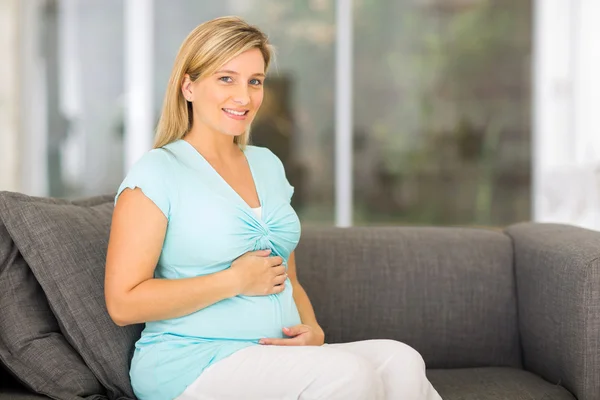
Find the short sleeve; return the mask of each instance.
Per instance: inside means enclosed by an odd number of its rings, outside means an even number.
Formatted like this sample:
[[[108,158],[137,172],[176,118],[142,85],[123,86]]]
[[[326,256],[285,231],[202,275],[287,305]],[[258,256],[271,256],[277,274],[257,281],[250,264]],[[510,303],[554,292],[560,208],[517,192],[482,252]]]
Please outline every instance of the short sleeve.
[[[169,185],[168,174],[168,160],[165,153],[160,149],[153,149],[141,157],[130,169],[117,191],[115,198],[115,205],[122,191],[127,188],[131,189],[140,188],[146,197],[148,197],[161,211],[170,220],[171,208],[171,201],[172,191]]]
[[[294,186],[291,185],[287,178],[284,166],[280,159],[270,149],[269,151],[273,157],[273,161],[275,165],[275,169],[277,172],[280,185],[285,195],[288,202],[291,202],[291,199],[294,193]]]

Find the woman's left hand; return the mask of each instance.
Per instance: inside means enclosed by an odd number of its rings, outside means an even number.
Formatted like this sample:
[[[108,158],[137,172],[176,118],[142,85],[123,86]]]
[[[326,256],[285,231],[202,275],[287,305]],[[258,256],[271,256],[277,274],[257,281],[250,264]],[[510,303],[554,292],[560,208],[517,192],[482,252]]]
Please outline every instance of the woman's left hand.
[[[301,324],[288,328],[283,328],[283,332],[289,338],[265,338],[260,340],[259,343],[265,345],[296,346],[319,346],[324,344],[324,331],[319,327],[313,327],[305,324]]]

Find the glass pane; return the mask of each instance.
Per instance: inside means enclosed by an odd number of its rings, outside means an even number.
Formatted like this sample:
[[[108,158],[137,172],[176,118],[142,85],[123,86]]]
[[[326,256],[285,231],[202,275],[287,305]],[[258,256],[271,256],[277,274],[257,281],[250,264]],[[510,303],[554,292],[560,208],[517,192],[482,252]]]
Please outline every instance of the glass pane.
[[[122,179],[123,169],[122,135],[123,58],[123,5],[121,0],[110,0],[99,2],[65,0],[47,2],[42,14],[43,26],[39,43],[43,65],[46,101],[45,120],[46,133],[42,130],[34,134],[47,143],[47,165],[48,195],[73,198],[114,192]]]
[[[265,99],[252,129],[252,144],[268,147],[282,159],[290,182],[295,188],[293,205],[304,223],[332,224],[334,216],[333,207],[334,182],[333,177],[334,98],[335,10],[333,1],[303,1],[252,0],[215,2],[181,1],[174,8],[170,0],[155,0],[156,12],[156,110],[160,109],[165,88],[177,50],[185,37],[198,23],[222,15],[237,15],[258,26],[267,33],[276,49],[276,56],[265,84]]]
[[[531,195],[530,106],[532,7],[531,0],[488,1],[484,0],[419,0],[385,1],[364,0],[355,2],[354,60],[355,162],[355,224],[502,225],[530,218]]]

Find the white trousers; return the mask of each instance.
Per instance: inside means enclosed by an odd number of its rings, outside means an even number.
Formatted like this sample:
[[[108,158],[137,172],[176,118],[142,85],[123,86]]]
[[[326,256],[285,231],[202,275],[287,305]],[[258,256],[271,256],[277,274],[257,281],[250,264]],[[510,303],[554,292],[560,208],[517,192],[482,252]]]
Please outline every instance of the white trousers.
[[[177,400],[353,400],[442,400],[426,377],[424,361],[419,353],[407,345],[393,340],[369,340],[342,344],[326,344],[322,346],[268,346],[258,345],[243,349],[211,366],[179,396]]]

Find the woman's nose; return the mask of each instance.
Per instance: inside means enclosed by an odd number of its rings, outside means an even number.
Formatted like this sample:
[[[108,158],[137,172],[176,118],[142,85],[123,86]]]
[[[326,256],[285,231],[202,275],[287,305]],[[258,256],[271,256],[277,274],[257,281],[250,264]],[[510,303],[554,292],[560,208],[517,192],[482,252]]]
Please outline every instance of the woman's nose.
[[[249,94],[248,87],[245,85],[240,85],[234,94],[233,98],[234,102],[240,105],[245,105],[249,104],[250,100],[250,96]]]

